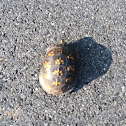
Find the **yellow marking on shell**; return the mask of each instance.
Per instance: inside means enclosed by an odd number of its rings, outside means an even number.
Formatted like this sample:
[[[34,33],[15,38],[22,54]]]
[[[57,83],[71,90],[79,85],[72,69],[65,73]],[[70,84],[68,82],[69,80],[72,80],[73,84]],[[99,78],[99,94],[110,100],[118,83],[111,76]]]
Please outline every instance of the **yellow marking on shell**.
[[[65,82],[68,82],[69,80],[69,82],[73,79],[70,77],[68,78],[66,78]]]
[[[71,71],[69,70],[75,71],[75,67],[73,66],[68,66],[67,69],[67,71]]]
[[[64,43],[64,40],[59,41],[62,43]]]
[[[59,70],[55,70],[53,73],[54,75],[56,75],[54,74],[59,75]]]
[[[63,51],[63,48],[59,49],[58,48],[58,53],[61,53],[62,55]]]
[[[59,61],[60,59],[60,63],[64,64],[64,62],[61,58],[60,56]]]
[[[54,56],[55,54],[53,50],[52,51],[48,53],[47,57],[50,56]]]
[[[64,64],[64,62],[61,58],[60,56],[60,58],[55,60],[55,63],[61,65],[59,64]]]
[[[55,62],[56,64],[60,64],[60,63],[59,59],[56,59]]]
[[[72,71],[75,71],[75,66],[69,66]]]
[[[68,59],[70,59],[74,60],[74,57],[71,55],[67,56]]]
[[[46,67],[47,68],[51,68],[51,62],[46,62],[45,60],[44,65],[44,69]]]
[[[61,75],[62,77],[63,73],[62,70],[56,70],[52,73],[55,75]]]
[[[55,86],[61,85],[61,82],[59,82],[56,80],[57,81],[53,81],[53,85],[57,85]]]
[[[47,56],[47,57],[50,56],[54,56],[56,54],[52,54],[50,52]]]
[[[70,67],[67,67],[67,71],[70,71]]]
[[[53,90],[53,92],[61,92],[58,90]]]
[[[60,73],[61,77],[63,74],[63,72],[61,70]]]

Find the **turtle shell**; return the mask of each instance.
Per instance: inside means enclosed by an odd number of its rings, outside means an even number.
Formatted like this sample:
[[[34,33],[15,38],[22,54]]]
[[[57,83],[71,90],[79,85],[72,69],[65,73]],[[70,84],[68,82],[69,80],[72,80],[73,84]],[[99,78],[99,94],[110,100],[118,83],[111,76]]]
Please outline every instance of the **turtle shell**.
[[[74,89],[76,81],[75,80],[75,58],[73,54],[71,49],[69,48],[68,48],[67,44],[58,44],[56,45],[51,46],[53,47],[48,48],[48,50],[45,57],[42,68],[41,67],[39,78],[40,84],[45,91],[46,92],[53,95],[62,95],[66,94],[70,92]]]

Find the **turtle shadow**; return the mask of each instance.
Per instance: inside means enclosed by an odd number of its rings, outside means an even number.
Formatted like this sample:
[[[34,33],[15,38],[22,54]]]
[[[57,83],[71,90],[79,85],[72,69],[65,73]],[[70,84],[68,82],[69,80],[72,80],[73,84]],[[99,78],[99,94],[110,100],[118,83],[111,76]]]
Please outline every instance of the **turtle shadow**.
[[[76,77],[77,81],[75,89],[72,91],[74,92],[78,90],[92,81],[105,74],[108,70],[112,62],[112,56],[110,51],[105,46],[101,45],[94,41],[92,37],[85,37],[87,38],[83,38],[73,43],[70,43],[69,46],[73,50],[75,50],[76,54],[76,67],[77,71]]]

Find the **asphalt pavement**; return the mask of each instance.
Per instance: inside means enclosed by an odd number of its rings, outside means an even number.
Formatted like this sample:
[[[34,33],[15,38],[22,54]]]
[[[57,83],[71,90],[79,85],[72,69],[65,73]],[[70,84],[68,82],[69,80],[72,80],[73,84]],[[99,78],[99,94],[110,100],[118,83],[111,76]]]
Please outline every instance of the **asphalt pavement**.
[[[0,3],[0,126],[125,126],[126,124],[126,1],[124,0],[68,0],[1,0]],[[64,39],[77,54],[76,56],[77,74],[76,76],[77,82],[75,89],[67,95],[63,96],[53,96],[45,93],[41,87],[38,80],[39,74],[46,51],[46,48],[53,44],[59,43],[61,39]]]

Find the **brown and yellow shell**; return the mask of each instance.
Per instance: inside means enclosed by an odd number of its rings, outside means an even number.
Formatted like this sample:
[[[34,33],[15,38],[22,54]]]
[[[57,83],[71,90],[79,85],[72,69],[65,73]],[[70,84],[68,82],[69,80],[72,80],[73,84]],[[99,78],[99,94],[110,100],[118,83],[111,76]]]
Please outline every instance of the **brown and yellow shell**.
[[[69,48],[68,47],[66,43],[62,44],[60,44],[54,45],[48,49],[48,50],[45,57],[42,68],[41,67],[39,78],[40,84],[45,91],[46,92],[53,95],[62,95],[66,94],[70,92],[74,89],[76,81],[75,80],[75,59],[73,55],[72,50]]]

